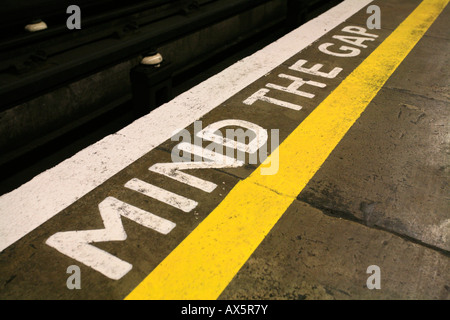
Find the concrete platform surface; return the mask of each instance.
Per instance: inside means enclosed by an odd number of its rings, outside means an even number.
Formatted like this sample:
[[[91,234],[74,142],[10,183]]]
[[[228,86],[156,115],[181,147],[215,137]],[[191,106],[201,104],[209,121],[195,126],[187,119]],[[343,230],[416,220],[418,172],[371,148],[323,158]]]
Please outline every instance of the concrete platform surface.
[[[450,13],[447,0],[346,0],[329,11],[152,112],[116,134],[109,136],[10,193],[0,197],[0,300],[36,299],[273,300],[421,299],[444,300],[450,299],[449,112],[449,92]],[[381,28],[368,29],[369,8],[381,11]]]

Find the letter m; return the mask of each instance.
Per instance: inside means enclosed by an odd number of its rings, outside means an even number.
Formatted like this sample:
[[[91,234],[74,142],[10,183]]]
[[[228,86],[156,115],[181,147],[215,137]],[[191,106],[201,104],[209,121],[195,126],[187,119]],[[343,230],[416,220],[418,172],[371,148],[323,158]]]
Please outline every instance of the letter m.
[[[125,217],[139,224],[163,234],[167,234],[175,227],[174,223],[118,200],[112,197],[107,197],[99,206],[100,213],[105,227],[104,229],[84,231],[73,231],[56,233],[47,240],[46,244],[54,248],[63,254],[84,264],[101,273],[107,277],[114,280],[119,280],[124,276],[132,269],[132,265],[92,245],[92,243],[114,241],[125,241],[127,236],[121,220],[121,216]]]

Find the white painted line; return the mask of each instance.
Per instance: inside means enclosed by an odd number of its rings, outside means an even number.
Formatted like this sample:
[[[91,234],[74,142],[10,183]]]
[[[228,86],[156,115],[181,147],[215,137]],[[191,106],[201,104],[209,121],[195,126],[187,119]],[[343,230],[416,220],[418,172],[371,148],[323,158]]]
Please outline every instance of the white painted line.
[[[168,191],[145,182],[136,178],[134,178],[125,184],[125,187],[131,190],[133,190],[147,196],[155,199],[161,202],[168,204],[187,213],[191,211],[197,207],[198,202],[192,200]]]
[[[296,111],[300,111],[302,108],[302,106],[294,104],[284,101],[266,96],[266,94],[270,92],[270,90],[268,89],[261,89],[255,93],[243,102],[244,104],[251,105],[257,101],[259,100],[272,104],[291,109]]]
[[[314,81],[306,81],[301,78],[296,77],[294,76],[283,74],[279,74],[279,77],[282,78],[288,79],[292,81],[292,84],[287,87],[285,87],[278,85],[272,84],[270,83],[266,84],[266,87],[293,94],[311,99],[312,99],[316,96],[315,95],[310,93],[298,90],[300,87],[306,84],[311,86],[315,86],[320,88],[324,88],[327,86],[323,83],[322,83]]]
[[[177,149],[200,157],[207,161],[181,162],[158,163],[149,168],[150,171],[163,175],[180,182],[201,190],[205,192],[210,193],[216,189],[217,185],[213,183],[191,175],[181,171],[184,170],[222,168],[235,168],[243,166],[244,162],[223,155],[210,150],[206,150],[198,146],[182,142],[178,145]]]
[[[60,232],[50,237],[45,243],[54,248],[63,254],[84,264],[112,279],[117,280],[121,278],[132,269],[132,265],[111,254],[92,245],[92,243],[114,241],[124,241],[128,238],[122,223],[121,218],[123,216],[141,225],[165,235],[169,233],[175,228],[176,224],[153,214],[123,202],[112,197],[109,197],[99,204],[99,209],[105,228],[96,230]]]
[[[269,72],[285,61],[311,44],[373,1],[374,0],[347,0],[337,6],[252,55],[244,59],[157,109],[115,134],[109,136],[82,151],[51,169],[41,174],[12,192],[0,197],[0,252],[23,237],[123,169],[165,141],[171,138],[175,131],[185,128],[232,96]]]

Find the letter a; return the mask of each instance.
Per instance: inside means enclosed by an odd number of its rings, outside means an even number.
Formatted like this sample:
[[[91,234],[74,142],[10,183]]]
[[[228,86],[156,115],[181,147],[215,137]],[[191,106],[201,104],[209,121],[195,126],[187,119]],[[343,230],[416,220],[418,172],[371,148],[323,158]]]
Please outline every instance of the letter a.
[[[381,29],[381,11],[379,6],[375,5],[372,5],[367,8],[367,12],[368,14],[372,14],[368,19],[367,21],[367,25],[368,29],[372,30],[375,29]]]
[[[81,288],[81,272],[79,267],[75,265],[74,265],[67,267],[67,272],[68,274],[72,274],[67,280],[66,284],[68,289],[73,290],[75,289],[80,290]]]
[[[371,290],[375,289],[380,290],[381,288],[381,272],[380,267],[379,267],[375,265],[371,265],[373,266],[369,266],[367,270],[367,274],[372,274],[368,279],[366,285],[367,283],[367,288]]]
[[[67,9],[66,13],[68,14],[72,14],[67,20],[66,25],[69,30],[80,29],[81,29],[81,10],[79,6],[75,5],[70,5]]]

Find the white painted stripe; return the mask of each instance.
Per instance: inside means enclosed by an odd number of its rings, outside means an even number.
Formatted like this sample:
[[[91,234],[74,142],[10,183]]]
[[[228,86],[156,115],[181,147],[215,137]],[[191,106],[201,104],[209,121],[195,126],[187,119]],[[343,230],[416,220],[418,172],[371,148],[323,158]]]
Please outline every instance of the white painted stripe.
[[[267,142],[268,138],[267,130],[253,123],[247,121],[231,119],[219,121],[212,124],[197,134],[197,136],[203,140],[210,141],[228,148],[232,148],[244,152],[252,154],[256,152]],[[223,137],[221,133],[219,136],[216,132],[220,132],[220,130],[228,126],[229,127],[233,126],[247,129],[248,134],[250,130],[256,135],[248,144],[241,142],[246,139],[243,137],[237,137],[237,132],[233,131],[230,133],[231,137]],[[234,140],[237,138],[238,142]]]
[[[103,202],[99,204],[99,209],[105,228],[96,230],[62,232],[54,234],[46,242],[47,245],[54,248],[63,254],[84,264],[112,279],[117,280],[121,278],[133,268],[131,264],[107,252],[90,244],[98,242],[125,241],[127,236],[121,220],[121,216],[125,217],[141,225],[165,235],[169,233],[175,228],[176,224],[153,214],[123,202],[112,197],[108,197]]]
[[[201,157],[202,161],[190,162],[182,162],[160,163],[156,164],[149,168],[150,171],[163,175],[180,182],[209,193],[215,190],[217,186],[216,184],[196,177],[181,171],[182,170],[202,169],[235,168],[243,166],[244,162],[228,157],[225,155],[217,153],[211,150],[207,150],[195,145],[193,145],[186,143],[181,143],[176,147],[180,150]]]
[[[188,213],[197,207],[198,202],[192,200],[168,191],[143,181],[135,178],[126,183],[125,187],[162,202]]]
[[[303,65],[309,61],[305,60],[302,59],[297,61],[294,65],[288,68],[290,69],[299,72],[321,77],[331,79],[335,78],[343,69],[338,67],[336,67],[331,71],[329,73],[321,72],[320,69],[324,66],[321,64],[316,64],[312,67],[308,69],[309,68],[304,68]]]
[[[306,84],[311,86],[315,86],[321,88],[325,88],[326,84],[310,80],[306,81],[301,78],[296,77],[294,76],[283,74],[279,74],[279,77],[291,80],[293,83],[287,87],[285,87],[278,85],[272,84],[270,83],[266,84],[266,87],[274,89],[304,97],[311,99],[312,99],[316,96],[315,95],[310,93],[298,90],[301,87]]]
[[[259,100],[276,105],[286,108],[288,108],[296,111],[300,111],[302,108],[302,106],[277,99],[266,96],[266,94],[270,92],[270,90],[268,89],[261,89],[255,93],[243,102],[244,104],[251,105],[257,101]]]
[[[332,9],[302,26],[263,49],[244,59],[179,96],[120,131],[83,150],[71,158],[64,161],[50,170],[46,171],[12,192],[0,197],[0,252],[11,245],[86,194],[163,142],[171,138],[173,133],[188,126],[238,92],[266,74],[288,59],[314,42],[373,1],[374,0],[347,0]]]

